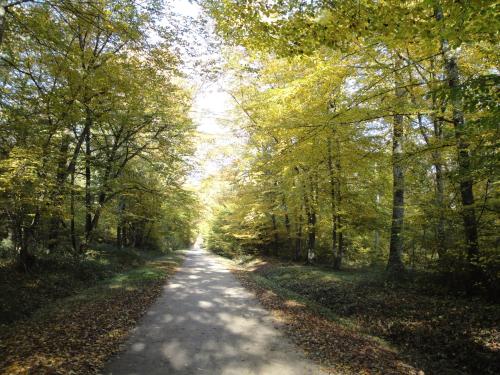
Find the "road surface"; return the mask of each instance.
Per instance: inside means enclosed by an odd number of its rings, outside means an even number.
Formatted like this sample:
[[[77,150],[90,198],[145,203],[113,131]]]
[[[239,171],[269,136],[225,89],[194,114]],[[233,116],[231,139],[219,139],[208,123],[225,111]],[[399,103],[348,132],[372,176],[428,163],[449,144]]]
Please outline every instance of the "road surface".
[[[184,264],[165,287],[162,295],[151,308],[131,335],[122,353],[111,359],[103,373],[109,375],[178,375],[199,374],[230,375],[263,374],[289,375],[324,374],[319,368],[305,358],[304,354],[287,339],[276,327],[270,314],[260,306],[254,296],[243,287],[218,258],[196,247],[188,252]]]

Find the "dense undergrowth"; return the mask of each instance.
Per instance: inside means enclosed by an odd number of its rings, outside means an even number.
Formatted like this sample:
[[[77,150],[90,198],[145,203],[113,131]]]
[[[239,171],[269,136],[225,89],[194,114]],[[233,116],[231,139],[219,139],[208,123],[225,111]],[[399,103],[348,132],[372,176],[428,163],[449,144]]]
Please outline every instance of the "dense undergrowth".
[[[429,284],[429,278],[407,280],[397,284],[388,283],[380,271],[355,270],[337,271],[316,267],[270,260],[254,263],[246,259],[245,273],[250,280],[261,288],[270,290],[286,300],[304,304],[316,314],[335,322],[353,334],[367,335],[383,340],[402,358],[414,368],[421,369],[430,374],[496,374],[500,372],[500,305],[478,297],[473,298],[457,295],[450,295],[448,290]],[[318,334],[326,336],[332,333],[325,331]]]

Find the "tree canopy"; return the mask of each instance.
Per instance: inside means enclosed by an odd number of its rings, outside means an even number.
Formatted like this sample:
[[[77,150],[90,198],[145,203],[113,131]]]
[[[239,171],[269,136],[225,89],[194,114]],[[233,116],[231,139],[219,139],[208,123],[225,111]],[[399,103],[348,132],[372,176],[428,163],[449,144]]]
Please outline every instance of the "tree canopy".
[[[498,281],[498,193],[495,187],[498,171],[498,100],[497,47],[498,27],[491,27],[499,6],[493,2],[420,1],[412,2],[388,1],[208,1],[199,1],[215,18],[217,32],[235,47],[233,95],[244,116],[236,125],[243,128],[248,141],[244,155],[233,167],[230,204],[223,203],[216,213],[208,245],[220,249],[235,248],[257,251],[273,250],[275,254],[341,267],[344,258],[350,263],[369,264],[384,261],[391,276],[401,275],[405,268],[432,267],[464,276],[462,288],[473,289],[479,284],[490,286]]]
[[[153,38],[152,30],[159,30],[157,23],[163,5],[160,0],[144,3],[108,0],[87,2],[55,0],[38,2],[25,1],[3,4],[0,67],[0,213],[0,232],[18,255],[20,266],[30,268],[38,251],[65,251],[82,255],[93,241],[116,241],[119,246],[180,246],[190,242],[194,214],[189,212],[195,203],[194,196],[182,186],[190,169],[188,158],[193,152],[192,136],[194,128],[188,115],[191,100],[179,69],[180,60],[174,45],[177,36],[163,33]]]

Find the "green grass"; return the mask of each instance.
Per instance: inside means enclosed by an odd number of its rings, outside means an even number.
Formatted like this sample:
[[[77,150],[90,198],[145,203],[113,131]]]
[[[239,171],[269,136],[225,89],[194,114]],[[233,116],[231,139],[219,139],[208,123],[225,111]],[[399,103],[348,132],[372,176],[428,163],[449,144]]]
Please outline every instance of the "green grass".
[[[370,281],[377,281],[382,279],[382,274],[376,270],[369,270],[368,272],[352,271],[334,271],[311,266],[294,265],[290,266],[284,266],[273,270],[272,274],[267,275],[268,278],[272,279],[281,284],[283,283],[302,282],[325,283],[334,282],[343,282],[356,283]]]

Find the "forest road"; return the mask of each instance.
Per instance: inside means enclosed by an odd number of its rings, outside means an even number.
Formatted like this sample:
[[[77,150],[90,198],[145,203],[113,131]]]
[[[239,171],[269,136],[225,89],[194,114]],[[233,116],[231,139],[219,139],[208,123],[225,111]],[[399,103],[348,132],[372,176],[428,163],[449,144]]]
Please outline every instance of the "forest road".
[[[122,353],[112,358],[103,371],[107,375],[148,375],[199,374],[236,375],[259,374],[288,375],[327,374],[314,364],[278,330],[269,313],[260,305],[253,295],[243,287],[218,258],[198,248],[188,251],[183,265],[165,287],[161,296],[143,318],[128,340]]]

